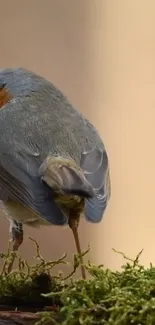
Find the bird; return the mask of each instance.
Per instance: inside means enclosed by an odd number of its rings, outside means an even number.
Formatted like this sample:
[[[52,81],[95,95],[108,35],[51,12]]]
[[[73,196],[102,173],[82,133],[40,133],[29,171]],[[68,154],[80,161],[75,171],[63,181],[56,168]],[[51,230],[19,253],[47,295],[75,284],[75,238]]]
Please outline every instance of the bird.
[[[28,225],[35,228],[44,225],[68,226],[72,229],[78,254],[82,254],[78,232],[79,219],[83,217],[88,221],[95,224],[101,222],[111,196],[111,186],[109,160],[107,151],[98,130],[87,118],[74,107],[60,89],[47,79],[32,71],[21,67],[15,68],[5,68],[0,70],[0,194],[0,200],[2,204],[2,208],[10,224],[11,239],[13,243],[13,252],[17,252],[23,241],[23,226]],[[83,264],[81,267],[82,277],[87,278]],[[10,265],[10,272],[13,267]]]

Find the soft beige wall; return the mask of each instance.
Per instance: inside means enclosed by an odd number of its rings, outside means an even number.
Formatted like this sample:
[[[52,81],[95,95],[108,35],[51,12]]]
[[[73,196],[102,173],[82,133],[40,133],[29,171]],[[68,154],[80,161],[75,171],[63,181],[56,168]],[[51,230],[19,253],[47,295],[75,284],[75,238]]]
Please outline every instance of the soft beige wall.
[[[92,249],[91,258],[96,262],[103,263],[107,266],[117,268],[123,260],[112,252],[112,247],[123,251],[127,254],[133,256],[144,248],[142,259],[146,264],[151,260],[155,262],[154,246],[155,242],[155,205],[154,201],[155,183],[155,162],[154,143],[155,131],[154,127],[155,116],[155,0],[54,0],[12,1],[6,0],[1,2],[1,17],[0,22],[1,34],[0,67],[17,66],[24,66],[41,74],[55,83],[84,114],[88,116],[99,129],[103,137],[109,153],[111,167],[112,189],[112,198],[104,219],[102,223],[96,226],[87,223],[83,220],[80,227],[80,232],[83,249],[87,247],[88,242],[92,242]],[[41,242],[42,254],[49,258],[56,258],[66,251],[72,254],[75,250],[72,234],[69,229],[59,229],[51,227],[51,229],[33,230],[26,228],[25,239],[21,252],[27,258],[32,257],[32,246],[28,239],[29,234]],[[8,222],[1,216],[1,233],[0,250],[6,250],[8,235]]]

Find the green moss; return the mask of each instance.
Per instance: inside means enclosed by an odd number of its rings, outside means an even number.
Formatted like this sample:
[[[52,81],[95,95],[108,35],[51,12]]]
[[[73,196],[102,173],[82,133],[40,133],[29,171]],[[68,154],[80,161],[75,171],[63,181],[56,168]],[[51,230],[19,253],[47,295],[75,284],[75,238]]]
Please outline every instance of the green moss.
[[[14,271],[9,274],[7,272],[7,267],[11,254],[1,256],[4,261],[4,265],[0,279],[0,302],[6,300],[6,304],[11,298],[17,308],[19,300],[27,305],[31,305],[35,304],[39,311],[42,306],[51,306],[52,311],[45,311],[41,313],[41,318],[37,325],[40,324],[85,325],[96,325],[100,324],[113,325],[155,325],[155,268],[151,264],[149,268],[146,268],[139,263],[139,257],[142,252],[133,260],[128,258],[123,254],[126,262],[121,271],[114,272],[101,266],[92,265],[90,262],[85,266],[88,272],[92,276],[87,280],[75,280],[70,278],[69,283],[65,282],[62,274],[54,278],[50,275],[55,264],[62,263],[66,263],[66,256],[62,257],[59,261],[51,261],[45,262],[40,254],[38,245],[35,241],[37,252],[38,263],[31,267],[24,261],[17,257],[19,264],[18,270]],[[75,255],[74,262],[74,273],[81,262],[79,256]]]
[[[60,314],[63,325],[77,325],[81,324],[86,325],[96,324],[117,325],[131,325],[129,324],[138,325],[155,325],[155,268],[151,264],[148,269],[138,263],[140,254],[133,260],[129,259],[123,255],[127,262],[122,268],[122,272],[113,272],[101,266],[96,266],[89,263],[87,267],[88,271],[93,277],[89,280],[83,280],[71,281],[68,287],[62,289],[60,296],[61,301],[63,305],[60,310]],[[48,294],[48,296],[52,296],[54,294]]]

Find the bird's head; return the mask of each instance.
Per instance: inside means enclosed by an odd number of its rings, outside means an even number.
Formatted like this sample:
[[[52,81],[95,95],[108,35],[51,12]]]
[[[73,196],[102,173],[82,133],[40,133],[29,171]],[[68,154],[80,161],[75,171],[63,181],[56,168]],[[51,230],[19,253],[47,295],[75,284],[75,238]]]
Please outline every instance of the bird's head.
[[[0,89],[2,89],[14,98],[20,97],[28,95],[31,91],[35,91],[38,87],[43,85],[44,84],[48,84],[49,82],[45,80],[45,79],[26,69],[22,68],[10,68],[6,69],[0,69]]]
[[[14,99],[25,96],[29,95],[30,93],[35,91],[44,85],[48,84],[49,82],[30,71],[22,68],[10,68],[6,69],[0,69],[0,109],[11,100]]]

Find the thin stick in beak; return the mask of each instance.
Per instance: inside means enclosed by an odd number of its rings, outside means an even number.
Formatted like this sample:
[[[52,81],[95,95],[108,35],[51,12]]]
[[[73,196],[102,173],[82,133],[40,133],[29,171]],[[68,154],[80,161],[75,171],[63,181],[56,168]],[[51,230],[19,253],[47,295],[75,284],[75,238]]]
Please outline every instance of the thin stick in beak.
[[[82,254],[81,250],[79,237],[78,232],[78,228],[79,220],[77,220],[77,218],[70,217],[69,220],[69,226],[71,229],[73,233],[76,246],[77,252],[79,254],[81,261],[81,270],[82,278],[85,279],[86,279],[86,274],[84,266]]]

